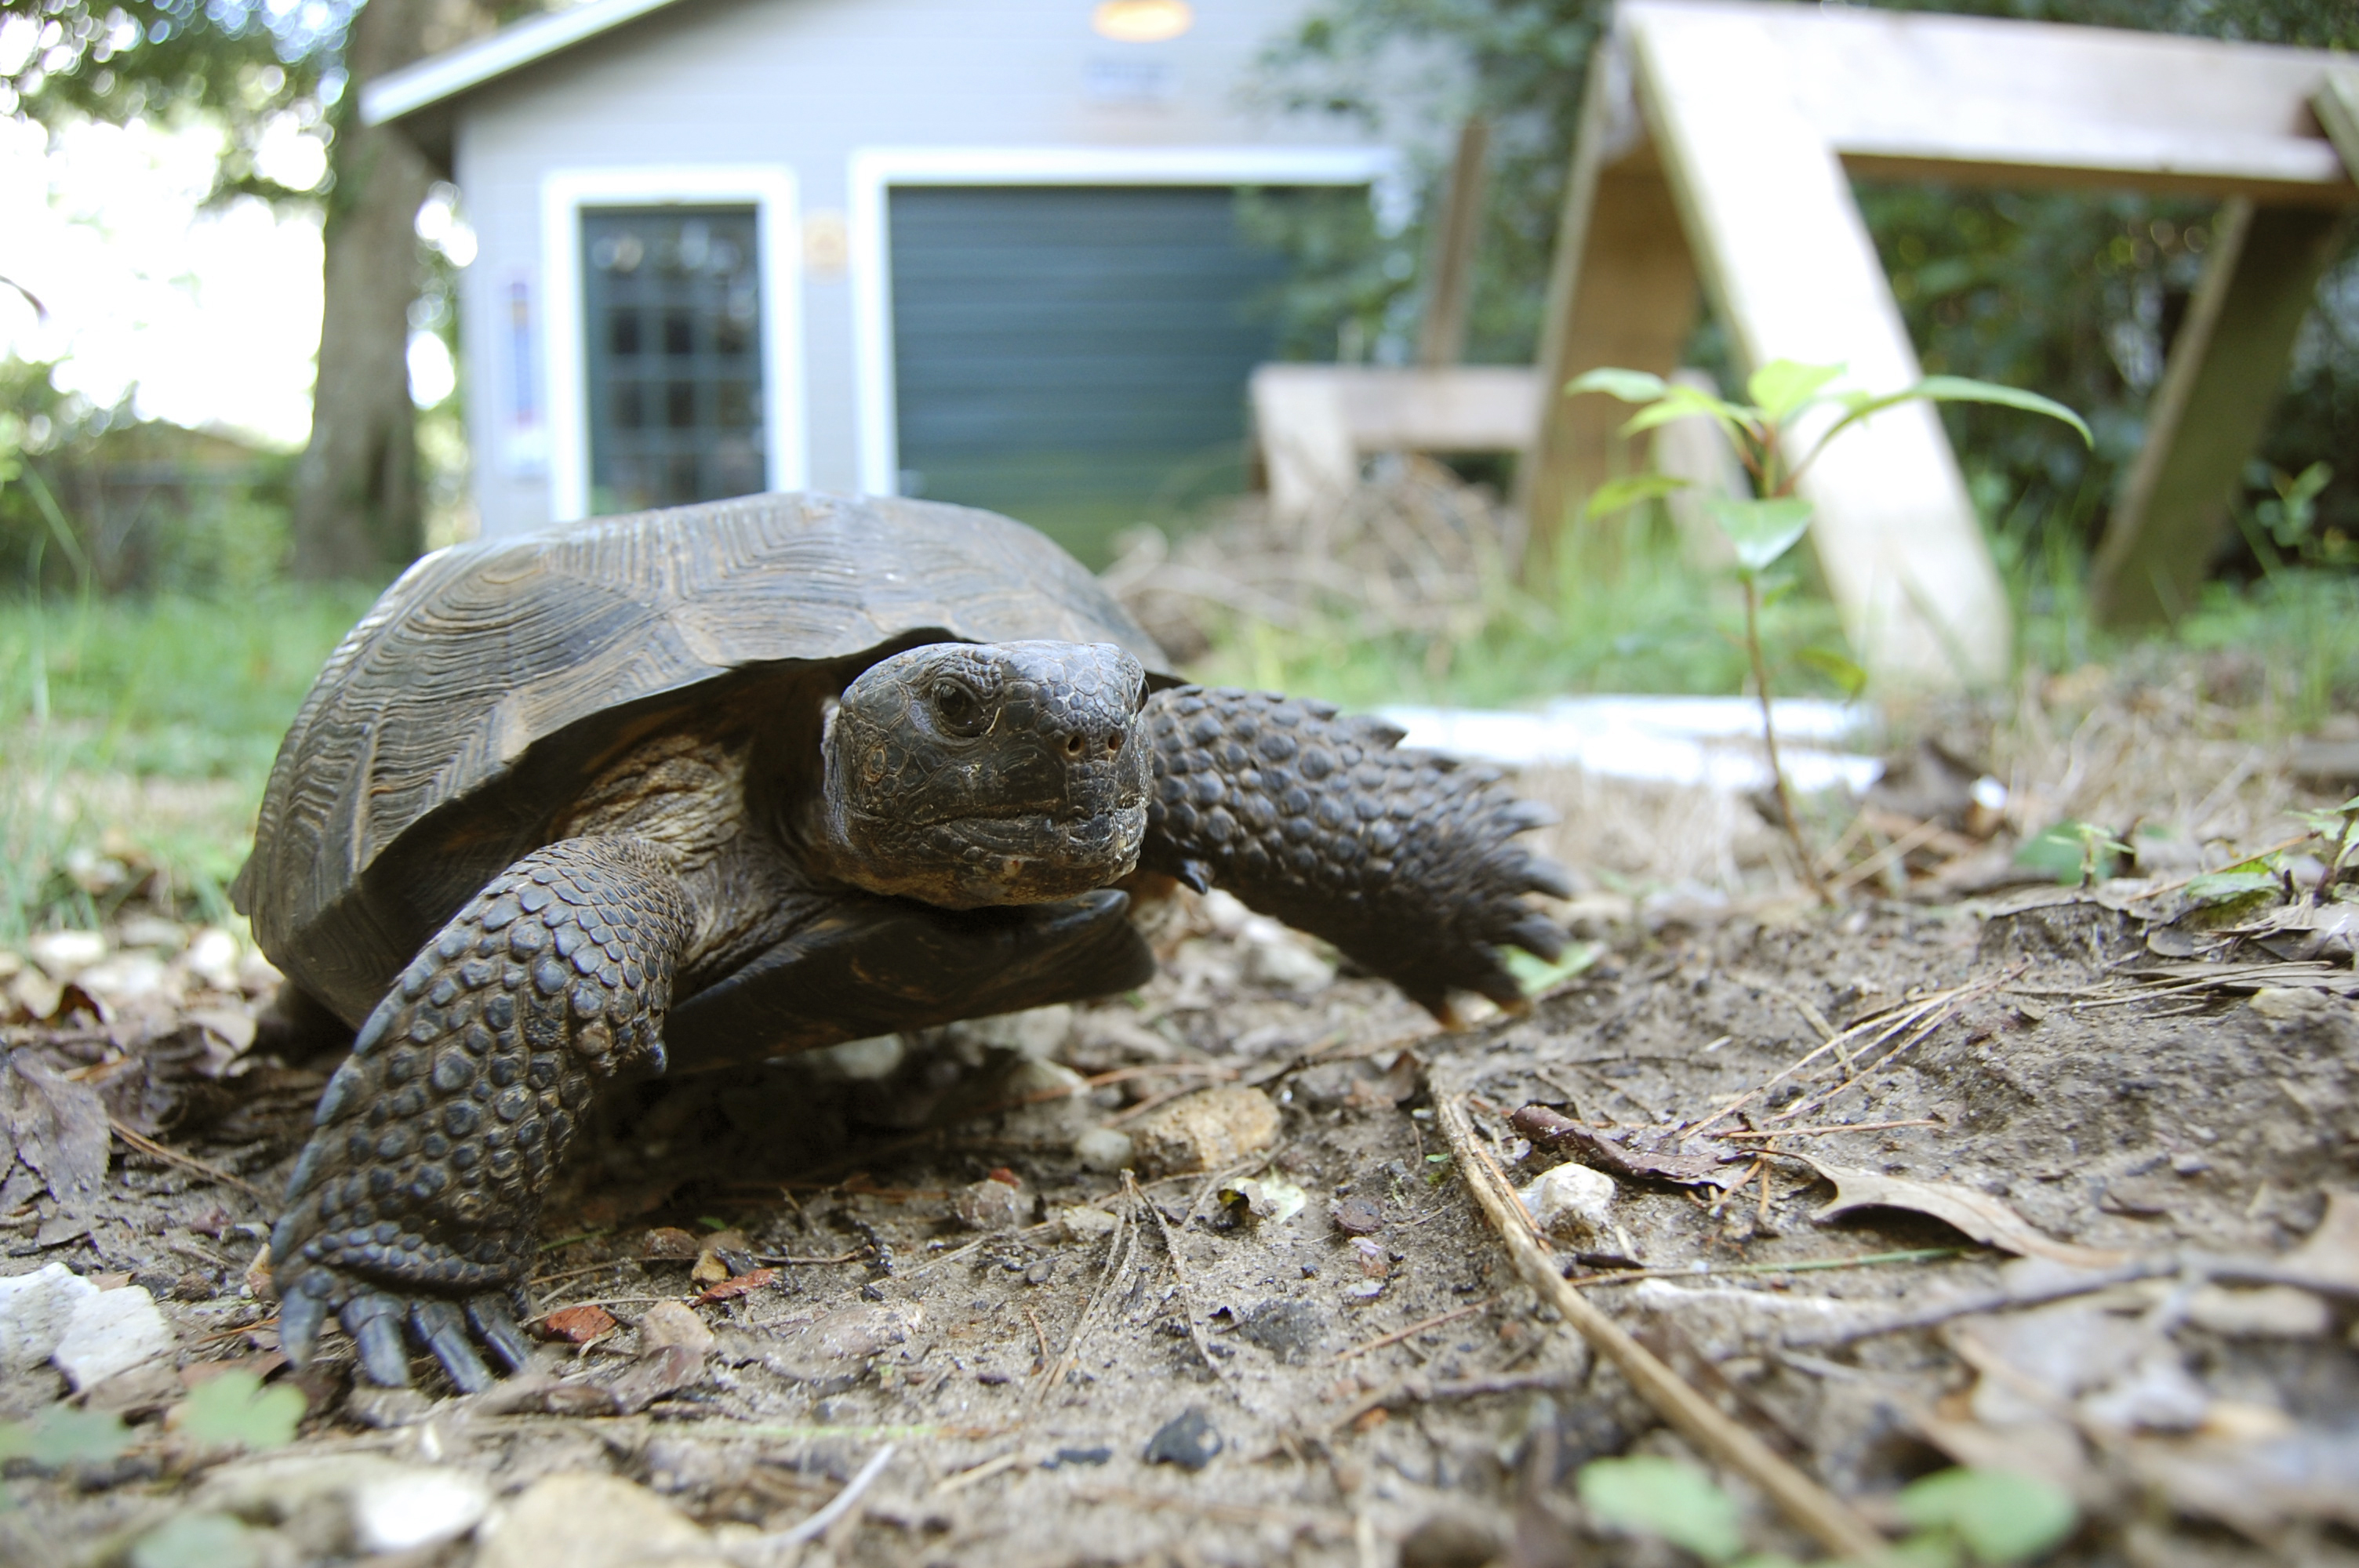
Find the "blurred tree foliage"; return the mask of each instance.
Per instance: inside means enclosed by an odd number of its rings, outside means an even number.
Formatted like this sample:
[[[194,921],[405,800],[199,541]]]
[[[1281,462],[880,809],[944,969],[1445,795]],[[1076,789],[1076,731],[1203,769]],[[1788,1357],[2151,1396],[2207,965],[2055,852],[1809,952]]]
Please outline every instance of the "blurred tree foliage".
[[[2001,546],[2034,577],[2075,577],[2098,532],[2123,465],[2141,439],[2146,406],[2212,240],[2214,204],[2158,198],[1861,184],[1857,192],[1927,369],[2025,385],[2080,409],[2099,433],[2093,453],[2060,427],[1975,407],[1944,407],[1943,416]],[[1419,148],[1418,218],[1389,233],[1344,199],[1245,200],[1243,221],[1295,261],[1299,275],[1279,308],[1288,351],[1307,357],[1405,359],[1419,308],[1418,264],[1453,126],[1477,112],[1494,125],[1492,178],[1483,227],[1468,359],[1527,363],[1535,353],[1549,260],[1588,60],[1611,12],[1605,0],[1324,0],[1262,59],[1260,92],[1277,108],[1346,118]],[[2310,503],[2317,538],[2359,537],[2359,256],[2347,255],[2327,278],[2251,480],[2248,505],[2265,507],[2315,460],[2334,465],[2333,477]],[[1879,6],[2174,32],[2317,48],[2359,49],[2359,6],[2347,0],[1871,0]],[[1705,323],[1690,358],[1728,376],[1732,367],[1717,327]]]

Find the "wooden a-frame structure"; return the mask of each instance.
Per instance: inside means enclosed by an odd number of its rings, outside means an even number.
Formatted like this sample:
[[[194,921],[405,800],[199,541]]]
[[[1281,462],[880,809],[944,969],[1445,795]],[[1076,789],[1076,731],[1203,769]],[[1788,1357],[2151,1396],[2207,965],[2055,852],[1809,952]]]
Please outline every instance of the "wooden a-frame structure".
[[[1747,367],[1777,358],[1848,365],[1847,384],[1887,392],[1919,378],[1919,362],[1847,181],[1852,174],[2022,186],[2106,187],[2226,198],[2201,286],[2152,400],[2145,445],[2118,498],[2097,560],[2096,607],[2116,625],[2166,619],[2190,601],[2226,519],[2227,500],[2282,381],[2296,332],[2359,199],[2359,77],[2335,54],[2071,27],[1737,0],[1623,0],[1610,41],[1596,51],[1559,237],[1538,375],[1543,389],[1602,364],[1671,373],[1693,326],[1701,280]],[[1884,413],[1832,448],[1805,480],[1819,558],[1856,649],[1880,682],[1939,686],[1989,683],[2006,674],[2010,643],[2008,606],[1949,444],[1932,409],[1914,404]],[[1614,470],[1625,405],[1542,394],[1539,434],[1525,465],[1524,499],[1537,531],[1546,531]]]

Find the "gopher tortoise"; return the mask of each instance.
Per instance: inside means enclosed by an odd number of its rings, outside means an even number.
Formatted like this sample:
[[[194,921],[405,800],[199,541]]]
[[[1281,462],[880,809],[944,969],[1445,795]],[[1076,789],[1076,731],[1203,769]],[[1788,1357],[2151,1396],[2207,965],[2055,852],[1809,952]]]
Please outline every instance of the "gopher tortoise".
[[[1454,989],[1517,1001],[1501,948],[1557,957],[1565,937],[1525,896],[1565,892],[1562,871],[1512,842],[1548,817],[1484,771],[1396,746],[1399,731],[1318,703],[1182,685],[1153,642],[1076,561],[1020,523],[944,503],[782,494],[626,516],[429,555],[392,586],[331,656],[280,747],[234,899],[288,984],[359,1031],[325,1090],[271,1239],[284,1348],[300,1364],[334,1313],[375,1382],[406,1383],[411,1336],[466,1390],[490,1382],[479,1344],[514,1369],[526,1353],[516,1321],[543,1190],[593,1101],[625,1077],[746,1059],[1133,989],[1153,971],[1124,888],[1212,885],[1327,941],[1445,1019]]]

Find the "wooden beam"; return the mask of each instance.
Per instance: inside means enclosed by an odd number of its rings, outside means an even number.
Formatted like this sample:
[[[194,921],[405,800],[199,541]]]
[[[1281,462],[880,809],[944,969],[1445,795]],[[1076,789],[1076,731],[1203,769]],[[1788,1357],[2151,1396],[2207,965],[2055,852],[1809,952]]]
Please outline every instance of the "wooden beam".
[[[2359,183],[2359,67],[2337,66],[2331,69],[2310,100],[2312,110],[2353,180]]]
[[[2125,481],[2093,565],[2093,609],[2104,625],[2130,627],[2168,622],[2190,607],[2230,525],[2232,495],[2282,387],[2294,343],[2321,275],[2339,249],[2346,224],[2334,211],[2303,207],[2258,208],[2243,200],[2231,202],[2148,411],[2145,442]]]
[[[1480,116],[1471,117],[1462,125],[1440,211],[1430,233],[1426,275],[1426,302],[1419,340],[1419,363],[1430,369],[1455,364],[1463,357],[1476,251],[1487,180],[1488,125]]]
[[[1667,375],[1680,366],[1700,303],[1694,260],[1671,193],[1647,143],[1628,80],[1627,54],[1609,42],[1593,51],[1551,265],[1539,354],[1540,410],[1538,437],[1518,470],[1516,503],[1526,513],[1536,555],[1552,552],[1593,491],[1631,466],[1628,444],[1617,434],[1631,410],[1602,395],[1566,399],[1561,389],[1572,377],[1600,366],[1623,366]],[[1618,568],[1614,532],[1561,541],[1581,553],[1589,570],[1609,574]]]
[[[1357,481],[1361,456],[1380,451],[1466,452],[1525,450],[1532,443],[1538,397],[1535,372],[1522,366],[1454,366],[1437,369],[1282,363],[1258,366],[1250,380],[1250,395],[1273,507],[1282,516],[1299,517],[1333,500]]]
[[[1877,392],[1908,386],[1922,373],[1836,153],[1786,90],[1779,41],[1767,14],[1779,7],[1645,4],[1624,12],[1638,97],[1710,292],[1747,367],[1779,359],[1847,366],[1846,383]],[[1939,687],[1987,685],[2004,678],[2012,657],[2010,607],[1937,416],[1920,403],[1894,408],[1845,434],[1807,473],[1799,491],[1814,505],[1813,543],[1855,653],[1885,685]]]
[[[2013,185],[2069,184],[2253,198],[2272,204],[2359,206],[2359,192],[2309,106],[2331,71],[2349,64],[2326,51],[2085,27],[1836,6],[1762,5],[1755,0],[1625,0],[1625,13],[1643,27],[1646,17],[1684,18],[1688,24],[1752,26],[1773,53],[1781,92],[1855,172],[1881,178],[1961,178]]]

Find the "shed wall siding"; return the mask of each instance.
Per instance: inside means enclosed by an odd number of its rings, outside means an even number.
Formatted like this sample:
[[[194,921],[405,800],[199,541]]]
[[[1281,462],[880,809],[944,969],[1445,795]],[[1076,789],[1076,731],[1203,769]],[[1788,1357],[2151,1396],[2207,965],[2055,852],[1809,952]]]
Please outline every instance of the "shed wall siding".
[[[548,483],[513,438],[516,357],[510,346],[511,286],[529,283],[533,334],[580,329],[547,317],[539,216],[540,182],[552,170],[667,165],[786,163],[797,176],[803,216],[844,211],[849,157],[863,146],[1069,147],[1339,146],[1364,141],[1350,124],[1261,114],[1241,106],[1239,91],[1258,51],[1303,7],[1304,0],[1196,0],[1192,30],[1162,45],[1122,45],[1093,36],[1085,0],[690,0],[483,89],[461,104],[454,143],[455,171],[481,247],[462,283],[462,320],[479,508],[485,535],[527,531],[550,522]],[[848,278],[805,275],[801,313],[810,483],[843,493],[858,489],[855,368]],[[1093,102],[1089,84],[1093,62],[1166,61],[1177,80],[1162,103]],[[546,413],[545,386],[531,400]]]

